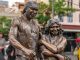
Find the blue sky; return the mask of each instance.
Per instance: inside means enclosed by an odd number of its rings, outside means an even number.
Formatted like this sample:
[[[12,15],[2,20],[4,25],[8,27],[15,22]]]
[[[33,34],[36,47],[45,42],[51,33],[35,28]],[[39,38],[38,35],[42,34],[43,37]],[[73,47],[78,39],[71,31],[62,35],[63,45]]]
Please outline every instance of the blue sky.
[[[10,5],[14,4],[14,2],[24,2],[24,0],[2,0],[4,1],[8,1],[9,2],[9,6],[12,6]]]

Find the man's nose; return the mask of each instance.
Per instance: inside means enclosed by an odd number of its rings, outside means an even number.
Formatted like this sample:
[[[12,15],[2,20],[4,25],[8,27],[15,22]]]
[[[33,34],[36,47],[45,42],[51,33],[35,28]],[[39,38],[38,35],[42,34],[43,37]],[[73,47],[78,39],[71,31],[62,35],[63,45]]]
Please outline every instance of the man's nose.
[[[34,14],[37,14],[37,11],[34,11]]]

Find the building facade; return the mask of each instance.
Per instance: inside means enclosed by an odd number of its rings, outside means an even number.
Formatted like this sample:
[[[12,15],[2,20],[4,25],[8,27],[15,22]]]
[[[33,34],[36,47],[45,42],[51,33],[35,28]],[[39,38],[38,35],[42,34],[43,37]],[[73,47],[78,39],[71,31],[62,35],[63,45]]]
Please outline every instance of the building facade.
[[[63,26],[64,31],[67,32],[71,33],[71,32],[75,33],[75,38],[78,37],[76,36],[80,34],[80,0],[65,0],[67,4],[69,7],[73,7],[76,11],[72,12],[70,12],[66,15],[68,16],[60,16],[59,19],[60,21]],[[72,36],[74,35],[73,33]],[[70,37],[70,36],[69,35],[69,37]]]
[[[8,1],[0,1],[0,12],[4,12],[5,10],[8,6]]]
[[[67,2],[68,7],[71,7],[75,9],[75,11],[74,12],[70,12],[65,16],[62,15],[62,16],[56,18],[60,18],[59,19],[62,25],[62,27],[64,30],[64,36],[66,36],[66,37],[69,42],[67,45],[67,48],[70,52],[71,51],[73,47],[73,50],[76,46],[75,39],[79,37],[80,37],[80,0],[65,0],[66,4]],[[71,49],[70,50],[70,48],[71,48]]]
[[[17,13],[20,11],[14,11],[17,10],[15,6],[9,7],[8,5],[8,1],[0,1],[0,16],[6,16],[12,18],[16,16],[18,16],[21,14]]]

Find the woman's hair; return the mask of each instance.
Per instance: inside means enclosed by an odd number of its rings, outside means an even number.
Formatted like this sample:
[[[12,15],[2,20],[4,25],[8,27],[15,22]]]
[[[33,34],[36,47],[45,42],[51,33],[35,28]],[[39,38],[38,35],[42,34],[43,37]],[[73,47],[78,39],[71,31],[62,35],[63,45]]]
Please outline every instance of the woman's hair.
[[[49,34],[50,33],[49,30],[50,32],[50,27],[54,25],[55,24],[57,24],[59,26],[59,30],[57,31],[59,31],[59,35],[62,35],[63,34],[62,25],[58,22],[60,21],[56,19],[53,19],[49,20],[48,26],[45,28],[45,34]]]

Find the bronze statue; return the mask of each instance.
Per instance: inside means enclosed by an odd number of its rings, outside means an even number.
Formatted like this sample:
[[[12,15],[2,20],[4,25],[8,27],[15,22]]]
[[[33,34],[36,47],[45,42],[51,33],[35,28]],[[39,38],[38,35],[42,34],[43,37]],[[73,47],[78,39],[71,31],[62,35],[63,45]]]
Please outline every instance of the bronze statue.
[[[46,33],[42,36],[42,40],[39,41],[39,42],[41,45],[42,53],[41,53],[43,56],[43,60],[65,60],[64,55],[61,53],[63,52],[65,47],[67,43],[66,39],[63,35],[63,31],[61,27],[61,25],[58,21],[57,19],[52,19],[54,20],[50,20],[48,26]]]
[[[22,13],[22,16],[21,17],[17,17],[12,20],[12,23],[9,34],[9,39],[11,43],[14,47],[16,51],[16,60],[37,60],[36,55],[36,43],[38,39],[39,35],[39,27],[40,29],[38,22],[33,18],[35,17],[37,13],[38,7],[37,3],[33,1],[31,1],[26,4]]]

